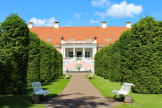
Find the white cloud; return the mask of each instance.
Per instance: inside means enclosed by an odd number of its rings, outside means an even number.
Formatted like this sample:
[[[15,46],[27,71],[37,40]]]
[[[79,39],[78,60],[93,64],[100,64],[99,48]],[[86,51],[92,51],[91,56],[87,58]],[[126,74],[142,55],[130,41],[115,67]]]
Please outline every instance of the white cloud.
[[[43,20],[35,18],[34,16],[33,18],[31,18],[29,22],[33,22],[34,24],[34,26],[45,26],[49,27],[54,26],[54,22],[57,20],[53,17],[51,17],[51,18],[46,20],[45,17]]]
[[[100,23],[100,21],[99,20],[95,21],[92,19],[90,19],[90,22],[93,23]]]
[[[98,13],[100,12],[95,12],[95,14],[96,14],[102,18],[103,20],[104,18],[107,14],[103,12]]]
[[[69,21],[69,23],[73,23],[73,21]]]
[[[142,12],[143,9],[141,5],[137,5],[139,6],[132,4],[134,3],[129,4],[128,5],[126,1],[122,1],[120,4],[116,4],[112,5],[108,10],[107,8],[107,15],[111,16],[112,17],[134,17],[133,13],[134,14],[137,15]]]
[[[115,4],[111,6],[111,7],[106,10],[106,12],[102,12],[98,13],[100,12],[95,12],[97,15],[102,17],[103,20],[105,16],[109,16],[118,18],[129,17],[134,17],[134,15],[136,15],[140,14],[143,10],[142,6],[141,5],[137,5],[139,6],[132,4],[134,3],[129,4],[128,5],[126,1],[123,1],[119,4]]]
[[[74,16],[75,18],[80,19],[80,16],[83,14],[76,14],[75,12]]]
[[[110,1],[106,0],[92,0],[91,4],[94,6],[98,6],[103,7],[101,8],[107,7],[111,5]]]

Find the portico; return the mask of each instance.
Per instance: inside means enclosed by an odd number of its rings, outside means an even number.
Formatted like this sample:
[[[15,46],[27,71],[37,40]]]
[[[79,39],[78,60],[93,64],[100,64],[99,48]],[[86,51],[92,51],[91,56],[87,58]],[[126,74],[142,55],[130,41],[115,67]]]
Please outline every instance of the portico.
[[[79,45],[81,44],[76,44],[72,45],[68,44],[70,45],[62,45],[61,47],[61,51],[63,56],[63,60],[67,60],[71,59],[78,60],[84,60],[85,58],[90,59],[94,59],[95,54],[97,50],[97,46],[98,45],[94,44],[89,45],[91,44],[86,45],[88,44],[83,44]]]

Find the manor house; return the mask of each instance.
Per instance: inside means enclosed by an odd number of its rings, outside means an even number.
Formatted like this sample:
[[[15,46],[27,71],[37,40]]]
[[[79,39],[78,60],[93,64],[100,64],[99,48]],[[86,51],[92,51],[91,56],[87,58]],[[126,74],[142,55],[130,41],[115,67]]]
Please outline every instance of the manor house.
[[[122,27],[109,27],[106,22],[102,22],[102,26],[73,27],[59,27],[59,22],[55,22],[53,27],[34,27],[34,26],[33,22],[29,22],[28,25],[29,30],[37,34],[41,40],[43,40],[53,45],[58,51],[62,53],[63,57],[63,70],[66,71],[66,69],[74,71],[78,71],[78,67],[79,67],[81,72],[82,71],[90,70],[94,71],[94,58],[97,51],[98,51],[103,47],[110,44],[111,42],[112,44],[117,40],[118,40],[122,33],[128,29],[130,30],[131,28],[131,24],[130,22],[126,22],[126,26]]]

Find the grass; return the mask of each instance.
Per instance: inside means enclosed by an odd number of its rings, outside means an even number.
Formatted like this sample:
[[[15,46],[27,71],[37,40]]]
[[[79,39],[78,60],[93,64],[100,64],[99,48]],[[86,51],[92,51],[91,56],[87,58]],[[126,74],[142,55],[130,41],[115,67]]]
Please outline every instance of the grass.
[[[26,102],[31,101],[32,95],[34,95],[33,89],[32,87],[28,87],[27,89],[27,93],[19,95],[4,95],[0,94],[0,108],[46,108],[43,105],[39,104],[25,104]],[[51,93],[46,96],[49,97],[55,97],[61,93],[66,86],[67,84],[70,80],[68,79],[64,79],[65,76],[64,75],[60,77],[59,77],[55,80],[50,81],[52,82],[46,83],[41,83],[43,91],[44,90],[49,90]],[[72,76],[73,75],[69,75],[70,79]]]
[[[162,94],[142,94],[132,93],[130,89],[130,91],[128,95],[131,96],[132,96],[133,102],[134,103],[130,105],[126,104],[120,105],[116,105],[115,108],[162,108]],[[95,75],[94,74],[95,79],[89,79],[89,80],[93,85],[94,86],[99,90],[101,91],[101,95],[103,95],[105,97],[113,97],[116,95],[112,93],[112,90],[120,90],[121,86],[121,83],[119,82],[110,82],[109,79],[105,79],[102,77]],[[86,78],[88,78],[88,75],[86,75]],[[121,97],[116,96],[119,98]]]

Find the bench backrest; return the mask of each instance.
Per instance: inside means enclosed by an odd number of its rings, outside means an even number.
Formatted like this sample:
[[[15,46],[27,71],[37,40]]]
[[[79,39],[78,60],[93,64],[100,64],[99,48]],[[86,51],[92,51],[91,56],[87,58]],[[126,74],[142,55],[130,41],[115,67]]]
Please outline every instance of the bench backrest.
[[[40,82],[36,82],[38,83],[32,84],[33,90],[35,93],[39,91],[42,91],[41,83]]]
[[[129,92],[132,85],[133,87],[134,85],[130,83],[123,83],[121,88],[120,91],[125,91]]]
[[[93,76],[94,72],[92,72],[91,77]]]
[[[66,71],[65,73],[66,78],[67,76]]]

